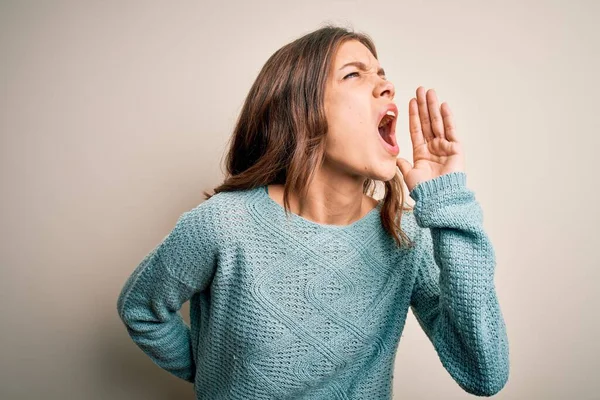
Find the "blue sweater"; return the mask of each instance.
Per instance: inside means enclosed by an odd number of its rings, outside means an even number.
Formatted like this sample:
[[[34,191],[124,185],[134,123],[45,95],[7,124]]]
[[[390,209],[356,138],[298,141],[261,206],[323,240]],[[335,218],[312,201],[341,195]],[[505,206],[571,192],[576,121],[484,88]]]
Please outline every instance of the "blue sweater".
[[[117,304],[118,312],[132,340],[161,368],[194,384],[196,399],[391,399],[394,359],[409,307],[434,347],[444,368],[464,391],[481,396],[491,396],[502,389],[510,375],[507,333],[494,286],[495,257],[493,247],[484,231],[482,210],[467,186],[464,172],[453,172],[419,184],[408,194],[415,200],[414,211],[404,212],[401,227],[416,244],[413,248],[397,248],[393,239],[382,227],[379,214],[383,202],[359,220],[347,226],[318,224],[293,213],[288,221],[282,206],[269,197],[265,186],[239,191],[221,192],[181,215],[171,232],[142,260],[123,286]],[[190,327],[181,319],[180,307],[190,299]]]

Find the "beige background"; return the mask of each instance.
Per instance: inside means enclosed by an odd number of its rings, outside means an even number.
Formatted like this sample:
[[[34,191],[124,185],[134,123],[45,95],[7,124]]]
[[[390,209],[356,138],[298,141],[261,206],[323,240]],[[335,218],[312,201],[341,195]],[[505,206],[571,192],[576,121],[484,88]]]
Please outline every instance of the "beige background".
[[[395,83],[401,115],[398,134],[402,155],[411,159],[406,107],[417,86],[434,87],[442,101],[449,101],[466,151],[468,182],[484,209],[485,227],[494,244],[497,257],[496,284],[510,339],[511,375],[508,383],[497,399],[599,399],[598,245],[598,127],[599,54],[598,1],[571,1],[285,1],[237,2],[79,1],[1,1],[0,6],[1,251],[0,302],[0,399],[193,399],[193,387],[157,368],[130,340],[116,313],[116,300],[122,285],[139,261],[170,231],[179,215],[202,201],[201,191],[217,185],[222,177],[221,158],[244,97],[262,65],[277,48],[326,22],[344,23],[373,36],[389,79]],[[394,382],[395,399],[470,399],[444,369],[411,312],[397,354]]]

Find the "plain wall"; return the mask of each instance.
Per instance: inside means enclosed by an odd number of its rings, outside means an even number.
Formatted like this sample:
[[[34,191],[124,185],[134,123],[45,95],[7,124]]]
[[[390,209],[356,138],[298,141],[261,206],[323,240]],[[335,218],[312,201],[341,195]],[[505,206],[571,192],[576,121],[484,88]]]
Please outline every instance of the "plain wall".
[[[598,116],[600,3],[593,1],[277,1],[237,2],[82,1],[0,1],[0,160],[1,166],[0,393],[1,399],[193,399],[193,387],[156,367],[130,339],[116,312],[116,300],[123,283],[143,257],[172,229],[178,216],[203,201],[202,191],[215,187],[223,179],[222,157],[243,100],[262,65],[280,46],[331,21],[372,35],[388,78],[396,84],[396,101],[401,111],[397,132],[402,157],[412,160],[408,126],[408,102],[419,85],[435,89],[441,101],[449,102],[465,152],[468,183],[484,211],[484,226],[494,245],[497,259],[495,284],[510,338],[510,380],[497,399],[599,399],[597,374],[600,369],[598,337],[599,224],[597,158],[600,145]],[[394,399],[464,399],[473,397],[460,389],[443,367],[430,343],[410,311],[397,354],[394,382]]]

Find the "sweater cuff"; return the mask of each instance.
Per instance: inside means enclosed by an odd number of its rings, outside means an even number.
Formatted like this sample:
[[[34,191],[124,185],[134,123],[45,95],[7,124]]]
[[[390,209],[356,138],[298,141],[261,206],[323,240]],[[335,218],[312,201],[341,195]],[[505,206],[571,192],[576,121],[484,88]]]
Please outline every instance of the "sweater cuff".
[[[430,198],[436,197],[441,193],[445,193],[463,190],[466,185],[466,173],[461,171],[441,175],[437,177],[417,184],[409,194],[410,197],[419,202],[427,201]]]

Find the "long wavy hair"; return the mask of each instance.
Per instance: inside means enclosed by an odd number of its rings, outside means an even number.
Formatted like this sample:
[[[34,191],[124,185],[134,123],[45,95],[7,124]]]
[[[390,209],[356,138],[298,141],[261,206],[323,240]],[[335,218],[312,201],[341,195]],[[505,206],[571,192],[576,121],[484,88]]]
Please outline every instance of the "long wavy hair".
[[[270,184],[284,184],[283,202],[286,215],[290,212],[289,193],[298,193],[300,199],[305,198],[309,185],[314,173],[324,162],[325,140],[329,128],[324,109],[324,93],[333,58],[341,44],[349,40],[357,40],[367,47],[377,60],[377,53],[373,40],[366,34],[328,24],[287,44],[275,52],[267,61],[259,73],[246,98],[229,142],[230,146],[226,160],[226,175],[223,183],[214,189],[214,193],[203,192],[207,199],[220,192],[242,190]],[[415,245],[401,228],[402,213],[413,210],[404,202],[403,177],[397,172],[393,179],[384,182],[385,190],[380,216],[383,227],[394,239],[398,247]],[[376,181],[366,177],[363,186],[363,194],[373,197],[376,187]]]

